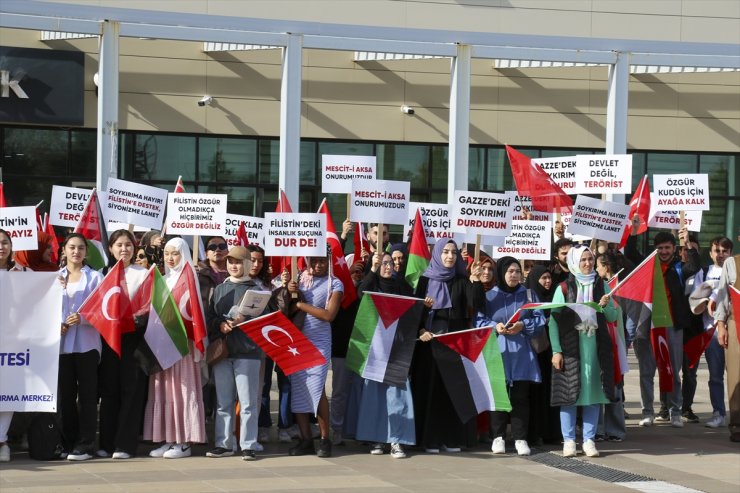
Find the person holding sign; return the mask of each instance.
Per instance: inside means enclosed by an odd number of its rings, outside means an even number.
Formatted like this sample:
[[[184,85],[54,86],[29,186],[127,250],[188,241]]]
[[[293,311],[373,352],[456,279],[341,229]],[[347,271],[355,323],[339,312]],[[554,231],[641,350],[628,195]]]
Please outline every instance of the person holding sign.
[[[295,307],[306,314],[303,333],[327,360],[325,364],[290,374],[291,390],[291,407],[300,431],[301,441],[289,451],[291,456],[314,454],[314,446],[309,418],[310,414],[317,415],[320,432],[320,441],[317,453],[318,457],[331,457],[331,452],[329,404],[325,392],[325,387],[331,355],[331,323],[339,311],[344,288],[341,282],[329,274],[330,256],[308,258],[308,269],[302,273],[298,282],[291,280],[287,286],[288,292],[296,294],[300,290],[306,301],[295,301]]]
[[[474,265],[468,278],[464,262],[454,241],[444,238],[436,242],[429,265],[417,284],[416,297],[425,299],[431,298],[434,302],[424,327],[419,331],[420,339],[424,344],[417,345],[411,367],[417,436],[417,443],[423,446],[428,453],[439,453],[442,447],[450,453],[460,452],[462,446],[474,446],[477,442],[476,418],[463,423],[459,417],[441,376],[433,354],[432,341],[433,335],[468,329],[472,327],[471,313],[475,312],[475,307],[483,306],[485,299],[484,289],[479,277],[480,265]]]
[[[103,276],[86,265],[87,245],[85,237],[78,233],[71,233],[65,240],[62,247],[66,265],[59,272],[64,288],[60,350],[58,388],[59,401],[58,406],[61,416],[61,427],[64,449],[68,452],[67,459],[73,461],[82,461],[94,458],[96,433],[98,390],[98,364],[100,360],[102,345],[100,334],[77,312],[81,305],[102,281]]]
[[[596,302],[604,309],[602,314],[587,306],[577,310],[569,308],[557,308],[552,310],[549,325],[549,332],[553,352],[552,363],[554,370],[552,381],[551,405],[560,407],[561,432],[564,440],[563,457],[572,457],[577,454],[575,438],[577,406],[582,407],[583,430],[583,451],[589,457],[597,457],[599,453],[595,445],[595,438],[601,404],[606,404],[614,400],[614,368],[610,335],[606,323],[616,321],[617,312],[607,296],[610,291],[608,284],[597,277],[594,267],[594,257],[590,249],[584,246],[574,246],[569,250],[567,258],[569,277],[555,292],[553,303],[569,303]]]
[[[150,376],[147,402],[144,417],[144,439],[165,443],[150,452],[150,457],[173,459],[192,456],[191,443],[202,443],[207,441],[205,429],[205,416],[201,384],[200,362],[203,358],[202,354],[189,339],[188,344],[189,353],[172,366]],[[174,290],[184,269],[189,269],[192,261],[189,247],[183,239],[177,237],[169,240],[163,250],[165,273],[164,279],[169,289]],[[191,302],[190,309],[198,306]],[[189,296],[197,296],[196,292]]]
[[[229,277],[221,284],[216,287],[210,302],[206,319],[209,340],[212,344],[218,339],[225,339],[229,356],[215,363],[212,368],[216,388],[217,402],[217,410],[215,422],[215,448],[206,453],[207,457],[219,458],[233,455],[235,450],[234,437],[234,416],[236,399],[240,404],[240,428],[239,445],[242,451],[242,459],[246,461],[256,460],[256,454],[260,400],[258,396],[260,371],[264,354],[254,341],[236,326],[249,318],[238,312],[240,302],[248,290],[259,290],[259,286],[249,275],[251,264],[249,253],[244,246],[236,246],[231,249],[226,258]]]
[[[99,377],[100,408],[99,431],[100,448],[97,452],[98,457],[111,457],[115,459],[128,459],[136,455],[137,448],[142,419],[142,411],[146,394],[147,377],[139,367],[134,354],[142,339],[147,324],[146,320],[135,318],[136,332],[121,335],[121,357],[103,340]],[[132,263],[135,246],[134,234],[122,228],[109,235],[108,247],[111,254],[109,268],[114,266],[119,260],[123,263],[129,298],[133,297],[146,278],[147,271],[141,267]]]
[[[52,262],[52,237],[43,231],[38,231],[38,248],[34,250],[19,251],[13,259],[20,265],[36,272],[52,272],[58,270],[58,266]]]
[[[506,323],[521,306],[527,303],[540,301],[534,292],[522,285],[522,269],[520,263],[514,257],[506,256],[498,260],[496,267],[496,277],[499,283],[486,293],[486,302],[483,310],[478,312],[475,324],[480,327],[494,326],[503,360],[508,393],[512,408],[511,412],[491,411],[490,417],[493,442],[491,451],[495,454],[504,454],[507,423],[511,422],[511,430],[518,456],[530,456],[530,449],[527,442],[529,415],[529,393],[530,383],[540,383],[541,377],[536,356],[529,339],[536,336],[544,330],[545,318],[542,310],[524,310],[518,321],[513,324]]]

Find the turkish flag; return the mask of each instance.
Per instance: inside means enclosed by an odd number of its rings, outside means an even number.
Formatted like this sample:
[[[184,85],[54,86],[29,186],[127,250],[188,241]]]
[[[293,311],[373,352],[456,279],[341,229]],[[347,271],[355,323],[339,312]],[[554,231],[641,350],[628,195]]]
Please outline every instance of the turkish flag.
[[[279,311],[238,324],[239,328],[249,336],[281,369],[286,376],[305,369],[326,364],[326,359],[318,350],[285,315]]]
[[[665,392],[669,393],[673,391],[673,387],[674,369],[671,364],[667,330],[669,330],[665,327],[653,327],[650,333],[653,352],[656,360],[656,364],[659,376],[659,382],[660,392]]]
[[[245,223],[244,221],[240,221],[240,223],[236,233],[236,241],[235,245],[239,246],[243,246],[245,247],[249,245],[248,237],[247,235]]]
[[[533,209],[542,212],[572,211],[573,205],[572,200],[552,178],[538,165],[532,162],[531,158],[506,145],[506,151],[519,196],[531,196]]]
[[[370,249],[369,245],[362,223],[358,222],[356,225],[354,237],[354,262],[364,261],[360,253],[363,249],[370,254]]]
[[[317,212],[325,214],[327,227],[327,243],[331,250],[333,274],[344,284],[344,294],[341,303],[342,308],[346,308],[354,302],[357,298],[356,289],[347,264],[344,255],[338,236],[325,199],[324,198]]]
[[[291,257],[273,256],[270,259],[270,265],[272,270],[271,277],[279,277],[284,269],[290,269],[291,263]],[[287,197],[282,189],[279,192],[278,203],[274,212],[281,213],[291,213],[292,209]]]
[[[100,334],[106,342],[120,357],[121,353],[121,334],[135,331],[134,323],[122,261],[118,261],[114,267],[110,270],[103,280],[85,301],[79,310],[79,314],[85,318]]]
[[[130,301],[131,310],[134,315],[141,315],[150,311],[153,286],[154,282],[154,269],[158,268],[155,266],[151,266],[144,280]]]
[[[640,225],[636,234],[640,234],[646,232],[648,228],[648,221],[651,203],[649,184],[647,175],[645,175],[639,183],[636,190],[629,203],[630,207],[629,216],[629,220],[626,226],[620,243],[619,248],[623,248],[626,244],[627,240],[632,233],[632,219],[636,214],[640,219]]]
[[[196,347],[203,353],[205,352],[203,341],[207,334],[202,305],[192,266],[188,262],[183,269],[172,291],[173,298],[178,307],[186,329],[188,339],[193,341]]]

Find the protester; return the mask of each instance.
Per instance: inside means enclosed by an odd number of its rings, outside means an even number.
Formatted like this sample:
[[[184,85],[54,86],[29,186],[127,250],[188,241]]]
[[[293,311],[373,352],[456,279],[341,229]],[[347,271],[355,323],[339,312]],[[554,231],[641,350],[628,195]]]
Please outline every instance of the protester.
[[[198,263],[198,276],[203,306],[209,306],[209,304],[216,286],[222,284],[229,275],[226,265],[226,257],[228,253],[228,246],[224,238],[220,236],[209,237],[206,243],[206,260]]]
[[[14,257],[14,261],[21,266],[33,271],[40,272],[53,272],[58,271],[59,267],[51,261],[53,255],[52,244],[52,239],[50,235],[42,231],[37,231],[38,239],[38,248],[35,250],[27,250],[17,252]]]
[[[717,298],[722,270],[725,261],[732,256],[733,242],[728,238],[721,235],[710,240],[710,257],[713,263],[698,271],[695,277],[693,294],[701,294],[700,298],[705,298],[703,284],[709,289],[710,307],[705,302],[696,307],[692,306],[693,313],[702,315],[702,319],[706,330],[712,330],[715,324],[713,316]],[[726,413],[724,389],[725,352],[718,342],[718,333],[716,329],[706,348],[704,354],[709,374],[709,392],[712,409],[712,417],[705,423],[705,427],[714,428],[724,426],[726,419]]]
[[[407,257],[408,253],[407,254],[408,249],[406,243],[397,243],[391,245],[390,250],[391,255],[393,263],[393,277],[399,276],[403,277],[405,274],[405,269]]]
[[[740,290],[740,254],[726,259],[723,264],[722,272],[720,278],[714,314],[714,318],[717,324],[717,343],[725,349],[725,361],[727,373],[727,390],[729,406],[729,423],[730,441],[735,442],[740,442],[740,336],[737,332],[737,319],[740,314],[735,312],[731,299],[730,287]],[[737,240],[740,241],[740,234]]]
[[[218,406],[215,423],[215,448],[206,453],[208,457],[224,457],[233,455],[236,448],[234,440],[234,423],[235,408],[234,403],[238,400],[240,407],[240,427],[239,446],[242,452],[242,459],[247,461],[256,460],[256,449],[258,430],[260,370],[264,353],[236,324],[249,319],[238,312],[237,307],[247,290],[259,290],[259,285],[250,276],[251,261],[246,248],[242,246],[235,246],[228,253],[226,258],[229,277],[221,284],[217,286],[212,296],[207,315],[208,334],[209,340],[212,344],[218,339],[224,339],[228,350],[228,356],[213,365],[213,378],[215,383]]]
[[[154,256],[150,254],[147,254],[146,250],[143,246],[139,246],[136,252],[136,256],[134,262],[141,267],[148,270],[152,265],[156,265],[156,260]]]
[[[552,252],[553,250],[554,259],[549,263],[548,268],[552,277],[553,285],[557,286],[562,282],[568,280],[569,270],[567,259],[567,254],[574,244],[574,243],[571,239],[563,237],[557,240],[553,245]]]
[[[490,412],[492,435],[494,439],[491,450],[495,454],[504,454],[507,424],[511,423],[511,433],[515,441],[515,447],[518,455],[523,456],[531,455],[530,448],[527,442],[529,414],[529,392],[530,382],[541,382],[541,376],[530,340],[543,331],[544,323],[544,316],[541,310],[526,310],[521,313],[519,320],[512,324],[507,322],[523,304],[539,301],[536,294],[521,284],[522,270],[519,261],[512,257],[506,256],[499,259],[496,265],[496,277],[500,282],[486,293],[486,302],[483,310],[478,312],[476,326],[494,326],[502,356],[509,398],[512,406],[511,412],[495,411]]]
[[[156,264],[162,273],[164,270],[164,266],[163,251],[162,247],[164,239],[163,238],[160,231],[154,230],[150,230],[143,234],[139,245],[144,249],[149,260],[150,266]]]
[[[549,324],[549,332],[553,353],[552,362],[553,368],[551,404],[560,407],[561,432],[564,440],[563,457],[571,457],[577,455],[576,438],[576,407],[582,407],[583,452],[590,458],[600,455],[594,442],[601,404],[606,404],[614,399],[614,368],[611,343],[606,323],[615,321],[618,313],[609,302],[609,286],[597,277],[594,268],[594,256],[586,246],[574,246],[568,251],[567,260],[569,275],[568,280],[560,284],[553,297],[553,303],[568,303],[597,302],[603,308],[603,314],[587,307],[552,309]]]
[[[488,293],[496,284],[496,261],[483,252],[479,252],[480,272],[479,277],[485,292]],[[483,411],[478,416],[476,420],[476,428],[479,442],[493,444],[493,439],[490,435],[491,429],[491,420],[489,411]],[[475,246],[472,245],[473,251],[469,253],[468,248],[462,248],[460,253],[467,252],[463,257],[467,265],[466,271],[469,275],[472,266],[475,253]]]
[[[409,381],[407,377],[404,387],[398,387],[356,376],[351,404],[347,412],[349,416],[345,432],[350,437],[373,444],[370,453],[374,455],[384,455],[387,444],[390,444],[390,454],[393,459],[407,458],[403,446],[416,444],[413,402]],[[376,252],[373,257],[371,270],[365,276],[358,287],[358,296],[362,297],[365,292],[375,292],[407,296],[411,296],[413,291],[403,278],[393,276],[395,265],[391,254]]]
[[[115,459],[128,459],[136,455],[143,414],[143,406],[146,395],[147,377],[139,367],[134,354],[142,339],[146,326],[146,320],[138,317],[134,319],[136,332],[121,334],[121,357],[103,340],[99,376],[100,412],[99,425],[99,437],[100,447],[96,454],[100,457],[111,457]],[[133,297],[145,279],[147,271],[141,267],[131,263],[135,249],[134,235],[130,232],[122,229],[113,232],[109,237],[108,248],[111,255],[110,267],[120,260],[123,264],[129,297]]]
[[[66,237],[62,247],[66,264],[59,272],[64,288],[62,303],[62,317],[59,366],[58,408],[61,418],[61,428],[64,449],[68,460],[75,461],[89,460],[94,457],[97,421],[98,383],[98,365],[100,361],[102,346],[100,334],[77,312],[82,304],[97,287],[103,279],[102,275],[85,264],[87,252],[87,242],[81,234],[72,233]]]
[[[202,395],[200,364],[204,356],[195,346],[192,340],[188,340],[188,353],[171,367],[150,376],[148,395],[144,418],[144,439],[164,443],[149,453],[150,457],[172,459],[187,457],[192,455],[191,444],[206,442],[204,405]],[[192,260],[189,248],[182,238],[172,238],[164,245],[163,254],[166,286],[171,290],[175,287],[184,269],[192,269]],[[191,313],[200,306],[191,302]],[[191,299],[198,299],[197,293],[191,293]]]
[[[416,296],[423,299],[432,298],[433,305],[424,327],[419,331],[422,344],[417,344],[412,362],[412,387],[417,434],[417,442],[429,453],[438,453],[443,449],[451,453],[460,452],[461,448],[474,446],[477,442],[476,418],[462,423],[451,401],[449,392],[442,379],[433,354],[432,343],[433,335],[469,329],[472,325],[471,315],[477,306],[482,306],[485,301],[485,293],[479,277],[480,269],[478,265],[474,267],[470,276],[466,276],[465,264],[454,241],[445,238],[438,240],[434,247],[429,265],[417,284]]]
[[[530,384],[530,408],[539,412],[530,413],[528,428],[528,444],[533,445],[560,443],[562,439],[560,428],[559,407],[550,405],[552,366],[552,346],[548,344],[547,348],[541,351],[537,356],[538,365],[542,379],[540,383]],[[551,302],[556,288],[552,281],[552,275],[545,265],[535,264],[529,274],[525,286],[533,292],[541,302]],[[545,327],[549,324],[550,310],[542,310],[545,318]]]
[[[325,387],[331,353],[331,329],[330,324],[335,318],[339,310],[344,288],[341,282],[329,273],[330,257],[325,256],[308,258],[308,268],[301,275],[299,282],[291,281],[287,285],[289,293],[301,293],[306,301],[295,301],[295,307],[306,314],[303,330],[304,335],[311,341],[326,359],[327,363],[294,373],[290,377],[292,397],[291,408],[299,428],[301,439],[299,443],[289,451],[290,455],[306,455],[315,453],[320,457],[330,457],[332,444],[330,440],[329,406],[325,391]],[[320,434],[319,449],[315,451],[309,418],[312,414],[317,416]]]

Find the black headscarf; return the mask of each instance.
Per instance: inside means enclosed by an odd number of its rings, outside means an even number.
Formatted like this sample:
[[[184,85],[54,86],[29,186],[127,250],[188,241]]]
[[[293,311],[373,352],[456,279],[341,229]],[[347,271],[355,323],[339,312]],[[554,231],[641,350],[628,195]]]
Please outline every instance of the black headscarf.
[[[518,260],[510,256],[506,256],[499,259],[496,264],[496,274],[497,286],[500,290],[508,293],[512,293],[519,289],[519,285],[512,287],[507,284],[505,279],[505,275],[510,265],[517,264],[521,270],[521,265]]]
[[[546,289],[540,284],[539,280],[544,274],[549,272],[546,266],[539,264],[535,264],[532,268],[527,278],[526,287],[532,290],[537,296],[541,302],[551,302],[557,285],[553,282],[550,289]]]

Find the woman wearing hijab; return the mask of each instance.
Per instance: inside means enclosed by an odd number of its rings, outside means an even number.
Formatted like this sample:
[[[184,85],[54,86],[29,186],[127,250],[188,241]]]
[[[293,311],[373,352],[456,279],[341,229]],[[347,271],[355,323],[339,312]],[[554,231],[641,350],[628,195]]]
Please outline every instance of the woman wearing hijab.
[[[244,246],[234,246],[227,255],[226,260],[229,277],[215,288],[207,314],[208,336],[211,343],[220,338],[225,338],[229,356],[214,364],[212,370],[216,388],[217,402],[217,410],[215,422],[215,448],[208,452],[207,457],[225,457],[233,455],[235,449],[234,438],[234,416],[236,399],[240,404],[240,431],[239,444],[242,451],[242,459],[246,461],[256,460],[256,453],[260,404],[259,388],[260,382],[260,369],[264,355],[260,348],[242,331],[236,325],[247,319],[239,314],[237,308],[247,290],[259,290],[259,286],[249,275],[251,264],[249,253]]]
[[[429,266],[417,284],[416,297],[431,299],[433,304],[424,326],[419,332],[421,344],[417,344],[412,363],[412,386],[417,435],[417,443],[423,446],[428,453],[439,453],[442,448],[451,453],[459,452],[462,446],[472,446],[477,443],[476,418],[463,423],[456,412],[433,355],[434,348],[433,335],[468,329],[472,327],[472,315],[477,311],[473,307],[482,305],[485,301],[485,294],[479,278],[479,267],[475,265],[469,278],[466,274],[465,265],[454,241],[441,238],[434,246]]]
[[[38,248],[35,250],[30,250],[20,251],[16,253],[14,259],[17,264],[30,270],[37,272],[54,272],[59,270],[59,267],[51,261],[52,255],[52,237],[43,231],[37,231],[38,239]]]
[[[402,279],[405,275],[407,258],[408,254],[407,253],[408,249],[406,244],[402,243],[397,243],[392,245],[391,244],[390,253],[393,264],[393,278],[400,276]]]
[[[168,369],[151,375],[149,382],[148,398],[144,418],[144,439],[164,443],[149,453],[150,457],[173,459],[191,456],[191,443],[202,443],[207,441],[205,430],[205,417],[202,394],[200,365],[203,355],[189,339],[188,344],[189,353]],[[184,269],[192,269],[192,260],[189,248],[185,241],[179,237],[168,240],[163,250],[165,273],[164,278],[170,291],[174,288]],[[197,293],[191,293],[191,297],[197,297]]]
[[[551,404],[560,407],[561,432],[564,440],[563,457],[571,457],[577,454],[575,438],[577,406],[582,407],[583,433],[583,451],[589,458],[600,455],[594,443],[598,421],[600,406],[614,400],[614,371],[611,341],[606,323],[616,321],[617,313],[607,296],[610,291],[608,284],[597,276],[594,267],[594,256],[589,248],[579,245],[571,248],[566,256],[570,275],[556,290],[553,299],[553,303],[571,303],[596,302],[604,309],[602,314],[586,306],[552,309],[549,325],[549,332],[553,353],[552,360],[553,370]]]
[[[530,445],[561,443],[559,408],[550,406],[551,381],[552,373],[552,350],[551,346],[536,355],[542,379],[540,383],[530,385],[530,409],[537,411],[530,414],[528,441]],[[552,275],[545,265],[535,264],[532,268],[525,283],[526,287],[534,292],[541,302],[551,302],[557,286],[553,285]],[[545,326],[547,326],[551,310],[544,310]]]
[[[370,453],[374,455],[381,455],[385,453],[386,444],[390,444],[390,454],[392,458],[406,458],[403,445],[414,445],[416,441],[413,402],[409,381],[401,388],[356,376],[351,394],[352,398],[345,427],[346,435],[357,440],[373,443]],[[365,292],[375,292],[407,296],[412,296],[413,290],[402,277],[394,277],[394,262],[391,254],[384,252],[380,254],[376,252],[373,257],[371,269],[358,286],[358,296],[362,297]]]
[[[512,324],[506,324],[520,307],[529,302],[539,302],[537,296],[530,290],[521,284],[522,272],[520,263],[513,257],[507,256],[498,260],[496,267],[496,277],[500,282],[487,293],[484,311],[478,313],[477,326],[494,326],[503,360],[508,392],[512,408],[511,412],[491,411],[491,428],[493,439],[492,450],[493,454],[504,454],[507,423],[511,422],[511,431],[518,455],[523,456],[531,455],[527,439],[529,412],[529,392],[530,382],[541,382],[540,372],[536,362],[536,356],[529,339],[536,336],[544,329],[544,316],[541,310],[526,310],[521,313],[518,321]]]

